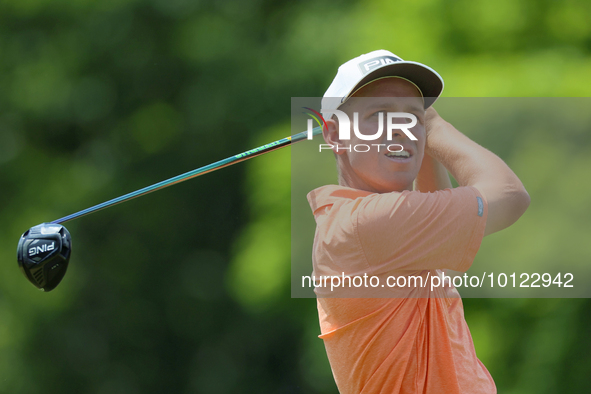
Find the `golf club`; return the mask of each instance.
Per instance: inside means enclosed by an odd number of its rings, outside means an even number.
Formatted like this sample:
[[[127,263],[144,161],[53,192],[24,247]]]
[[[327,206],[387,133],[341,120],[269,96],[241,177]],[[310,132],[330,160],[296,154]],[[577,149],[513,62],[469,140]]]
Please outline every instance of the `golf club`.
[[[46,292],[53,290],[62,280],[66,272],[71,254],[72,243],[70,234],[66,228],[61,224],[66,222],[112,206],[150,193],[196,177],[290,145],[308,138],[308,130],[261,146],[196,169],[102,203],[50,222],[37,225],[26,231],[20,238],[17,249],[17,258],[20,269],[32,284]],[[311,131],[314,136],[322,133],[322,129],[319,125]]]

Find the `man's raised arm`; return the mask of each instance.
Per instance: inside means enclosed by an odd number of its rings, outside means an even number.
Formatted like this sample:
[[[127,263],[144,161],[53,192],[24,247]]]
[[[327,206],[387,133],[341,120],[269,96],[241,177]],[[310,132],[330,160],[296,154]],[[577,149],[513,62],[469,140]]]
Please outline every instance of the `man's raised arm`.
[[[498,156],[474,142],[460,132],[452,125],[441,118],[432,107],[426,111],[427,129],[427,139],[425,153],[437,160],[454,176],[460,186],[472,186],[478,189],[488,202],[488,212],[485,235],[499,231],[513,224],[525,211],[529,205],[530,198],[522,183],[515,174]]]
[[[422,192],[434,192],[438,190],[442,190],[447,188],[451,188],[452,186],[448,173],[445,167],[440,163],[427,154],[425,152],[420,170],[415,181],[415,188],[414,190]]]

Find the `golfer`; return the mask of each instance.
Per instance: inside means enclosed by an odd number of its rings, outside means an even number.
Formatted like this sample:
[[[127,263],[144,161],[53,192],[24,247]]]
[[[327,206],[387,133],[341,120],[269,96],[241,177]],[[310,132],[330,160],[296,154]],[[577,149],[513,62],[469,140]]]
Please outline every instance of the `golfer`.
[[[406,61],[388,51],[378,50],[353,59],[342,65],[323,98],[321,110],[326,120],[323,136],[326,143],[331,145],[337,161],[339,184],[323,186],[308,193],[308,199],[317,224],[313,254],[314,277],[341,275],[344,283],[340,288],[316,287],[321,333],[335,380],[341,394],[414,393],[455,394],[496,393],[493,378],[477,357],[458,292],[450,282],[433,288],[418,283],[451,270],[465,272],[471,265],[484,236],[506,228],[515,222],[529,206],[530,198],[517,176],[499,157],[472,141],[439,116],[432,106],[443,90],[443,80],[433,69],[419,63]],[[352,285],[345,278],[375,276],[381,285]],[[350,130],[340,130],[339,114],[347,114]],[[409,123],[408,131],[402,126],[387,133],[387,125]],[[459,187],[451,188],[448,172],[457,180]],[[355,149],[357,145],[371,146],[371,150]]]

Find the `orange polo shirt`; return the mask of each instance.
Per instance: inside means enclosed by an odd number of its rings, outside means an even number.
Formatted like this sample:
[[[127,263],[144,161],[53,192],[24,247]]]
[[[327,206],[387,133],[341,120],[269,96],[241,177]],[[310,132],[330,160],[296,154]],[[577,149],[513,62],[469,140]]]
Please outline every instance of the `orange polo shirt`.
[[[430,287],[430,278],[446,270],[465,271],[470,267],[483,237],[487,214],[487,202],[476,188],[462,187],[429,193],[410,191],[377,194],[341,186],[330,185],[313,190],[307,196],[317,224],[313,253],[314,277],[375,276],[372,286],[343,280],[343,287],[333,288],[320,282],[316,288],[321,333],[335,380],[341,394],[413,393],[458,394],[496,393],[494,381],[483,364],[478,360],[468,327],[465,321],[461,299],[456,289],[446,281],[445,286]],[[406,287],[387,285],[388,278],[412,277],[425,279],[425,286],[415,283]]]

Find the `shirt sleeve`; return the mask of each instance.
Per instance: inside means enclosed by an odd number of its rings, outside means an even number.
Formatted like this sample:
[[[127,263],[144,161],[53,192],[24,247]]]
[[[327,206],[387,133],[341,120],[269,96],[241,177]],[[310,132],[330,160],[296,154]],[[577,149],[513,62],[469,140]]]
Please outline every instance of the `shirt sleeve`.
[[[487,201],[475,187],[459,187],[430,193],[411,191],[396,193],[373,194],[362,199],[355,212],[359,241],[368,264],[376,274],[397,270],[449,269],[464,272],[470,267],[483,239],[487,215]]]

